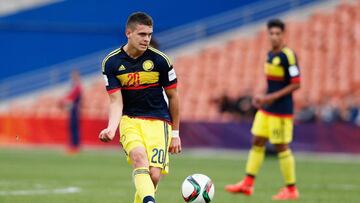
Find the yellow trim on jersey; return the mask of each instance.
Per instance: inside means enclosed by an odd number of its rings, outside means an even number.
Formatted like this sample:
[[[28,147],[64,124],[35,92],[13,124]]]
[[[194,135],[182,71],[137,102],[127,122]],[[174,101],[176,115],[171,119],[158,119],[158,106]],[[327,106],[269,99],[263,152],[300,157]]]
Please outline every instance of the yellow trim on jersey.
[[[289,62],[290,67],[291,65],[295,65],[296,63],[296,58],[294,52],[290,49],[285,47],[285,48],[282,49],[282,50],[287,57],[287,58]]]
[[[135,85],[152,84],[159,82],[159,72],[150,72],[142,71],[140,72],[133,73],[129,73],[118,75],[116,76],[120,82],[123,87],[131,86]]]
[[[152,47],[149,47],[149,49],[162,56],[167,62],[169,67],[170,67],[172,63],[171,62],[170,58],[165,54],[162,52]]]
[[[285,72],[283,68],[281,67],[283,66],[271,64],[269,63],[265,63],[265,74],[268,76],[281,77],[285,76]]]
[[[107,60],[111,57],[121,52],[121,48],[117,48],[119,49],[116,49],[111,52],[106,56],[102,62],[102,72],[106,71],[105,70],[105,65]]]

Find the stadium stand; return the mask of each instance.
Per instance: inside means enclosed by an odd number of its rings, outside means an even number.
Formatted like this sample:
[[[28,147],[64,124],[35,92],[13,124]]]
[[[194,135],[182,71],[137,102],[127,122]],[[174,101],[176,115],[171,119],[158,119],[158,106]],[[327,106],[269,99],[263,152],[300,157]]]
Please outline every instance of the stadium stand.
[[[341,3],[332,13],[318,12],[314,13],[309,19],[303,22],[288,22],[287,40],[289,47],[294,48],[299,57],[302,74],[302,88],[295,96],[298,109],[308,102],[313,105],[320,105],[330,98],[340,99],[351,95],[355,98],[354,92],[359,91],[360,81],[360,70],[355,65],[360,63],[360,35],[360,2],[356,4]],[[256,36],[249,38],[235,38],[220,46],[207,47],[194,54],[177,56],[174,62],[180,82],[180,94],[182,99],[182,116],[183,120],[203,121],[228,121],[232,118],[220,113],[214,100],[224,94],[233,98],[246,95],[251,95],[262,90],[266,84],[263,76],[262,67],[265,55],[268,49],[266,31],[262,30]],[[82,108],[84,117],[91,118],[107,118],[107,102],[102,80],[93,81],[90,87],[86,88]],[[9,113],[41,117],[62,117],[66,115],[57,107],[56,98],[47,96],[41,96],[30,106],[24,107],[14,104]]]
[[[253,0],[233,1],[224,4],[218,0],[214,1],[212,5],[207,5],[207,9],[201,9],[207,1],[201,0],[194,2],[187,0],[183,1],[183,4],[169,4],[164,0],[157,1],[157,4],[143,0],[136,2],[129,0],[118,1],[114,0],[109,0],[103,3],[96,0],[88,0],[85,7],[83,1],[30,0],[11,1],[5,0],[4,7],[0,2],[0,42],[7,51],[3,53],[3,56],[11,60],[0,61],[0,66],[5,68],[0,76],[0,80],[14,75],[32,70],[45,68],[52,65],[80,57],[118,45],[125,42],[126,38],[123,34],[123,26],[126,21],[127,16],[131,13],[139,10],[147,12],[151,14],[156,22],[155,31],[157,33],[185,24],[230,10],[234,8],[241,7],[258,2]],[[27,4],[32,4],[36,8],[21,10],[11,15],[1,16],[1,8],[11,7],[16,2],[23,2]],[[27,47],[28,54],[23,56],[23,60],[16,62],[17,50]],[[170,19],[168,11],[177,10],[186,10],[192,15],[171,15]],[[306,2],[311,2],[315,0],[300,0]],[[279,0],[269,0],[270,3]],[[55,46],[57,51],[52,51]],[[191,3],[191,7],[187,6]]]
[[[3,67],[0,77],[0,100],[2,101],[35,92],[40,89],[52,88],[58,84],[66,82],[69,74],[75,66],[83,76],[96,73],[103,57],[112,49],[125,41],[125,37],[120,26],[124,23],[128,14],[138,9],[151,12],[156,22],[155,37],[161,45],[161,49],[167,52],[185,44],[196,44],[200,41],[240,27],[253,24],[275,15],[296,9],[307,8],[320,4],[324,0],[271,0],[260,3],[256,1],[234,1],[217,7],[217,3],[223,3],[218,0],[214,2],[205,10],[200,9],[206,0],[191,2],[192,7],[186,9],[191,15],[182,16],[178,15],[167,18],[164,12],[153,12],[157,10],[172,10],[174,5],[162,3],[154,4],[144,1],[140,9],[137,4],[129,0],[128,5],[123,12],[117,12],[117,4],[122,4],[117,1],[111,0],[112,4],[106,4],[96,5],[97,0],[89,0],[89,5],[84,9],[81,2],[73,1],[56,1],[51,5],[21,12],[8,16],[0,17],[0,42],[6,51],[1,55],[9,60],[0,60],[0,66]],[[22,55],[22,60],[17,60],[18,53],[23,47],[27,47],[27,54]],[[81,15],[77,10],[82,9]],[[187,4],[186,0],[183,6]],[[180,7],[175,9],[184,9]]]

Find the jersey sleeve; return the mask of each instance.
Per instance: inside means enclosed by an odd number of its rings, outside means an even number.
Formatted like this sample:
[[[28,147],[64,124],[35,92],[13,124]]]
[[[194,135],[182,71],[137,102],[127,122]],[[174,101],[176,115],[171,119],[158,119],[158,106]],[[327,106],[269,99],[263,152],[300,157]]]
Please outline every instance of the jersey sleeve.
[[[173,66],[168,58],[164,56],[159,59],[159,63],[160,81],[160,85],[165,89],[169,89],[176,88],[177,86],[177,78],[175,70]]]
[[[110,60],[106,58],[105,58],[102,64],[102,72],[106,88],[107,92],[110,94],[115,92],[121,88],[121,85],[118,79],[116,78],[115,69]]]
[[[300,83],[300,67],[299,69],[297,58],[295,54],[292,50],[288,49],[286,49],[284,50],[285,56],[284,67],[287,74],[291,83]]]

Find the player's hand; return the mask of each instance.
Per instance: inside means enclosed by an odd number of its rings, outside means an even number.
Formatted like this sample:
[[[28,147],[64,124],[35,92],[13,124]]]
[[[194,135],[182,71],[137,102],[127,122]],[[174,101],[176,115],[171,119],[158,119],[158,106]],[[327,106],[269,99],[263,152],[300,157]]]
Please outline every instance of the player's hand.
[[[263,96],[264,95],[255,95],[252,100],[252,103],[254,107],[259,109],[259,107],[260,109],[262,105],[262,101],[261,103]]]
[[[253,104],[256,108],[260,108],[264,106],[265,105],[273,103],[274,100],[273,99],[271,96],[272,95],[257,95],[253,98],[252,102]]]
[[[169,152],[172,154],[176,154],[180,153],[182,149],[181,148],[181,141],[180,137],[173,137],[172,136],[170,145],[169,150]]]
[[[111,129],[105,128],[107,129],[104,129],[100,132],[99,137],[99,139],[103,142],[108,142],[112,140],[115,136],[115,131],[109,130]]]

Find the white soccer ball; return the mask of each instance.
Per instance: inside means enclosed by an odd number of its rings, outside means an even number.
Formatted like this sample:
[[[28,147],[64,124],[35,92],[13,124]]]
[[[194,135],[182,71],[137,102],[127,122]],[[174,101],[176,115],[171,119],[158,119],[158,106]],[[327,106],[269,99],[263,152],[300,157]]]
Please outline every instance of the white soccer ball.
[[[211,180],[208,176],[201,174],[194,174],[192,175],[187,177],[184,181],[182,185],[182,195],[184,199],[186,202],[197,203],[209,203],[213,199],[215,191],[215,187]]]

